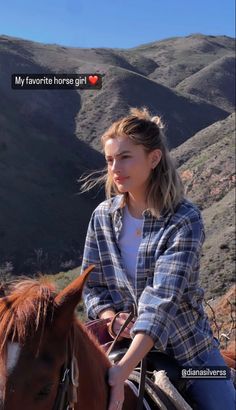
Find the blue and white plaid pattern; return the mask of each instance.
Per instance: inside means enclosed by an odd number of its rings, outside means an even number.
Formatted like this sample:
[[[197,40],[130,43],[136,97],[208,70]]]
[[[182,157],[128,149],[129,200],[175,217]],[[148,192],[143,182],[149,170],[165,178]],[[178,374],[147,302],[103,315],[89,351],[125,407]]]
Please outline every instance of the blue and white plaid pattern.
[[[84,289],[84,298],[89,318],[95,319],[102,310],[112,308],[116,311],[129,311],[134,302],[138,310],[138,317],[132,331],[132,337],[139,331],[149,335],[154,339],[156,350],[165,352],[178,360],[182,365],[189,364],[198,364],[196,359],[211,349],[213,342],[213,335],[206,315],[203,309],[202,303],[204,292],[199,286],[199,264],[201,249],[205,238],[203,224],[200,212],[191,202],[185,199],[180,203],[174,214],[163,212],[159,219],[154,217],[148,209],[143,213],[144,219],[143,234],[137,257],[136,284],[135,289],[129,280],[123,267],[118,242],[122,226],[123,196],[119,195],[111,199],[104,201],[95,209],[89,224],[85,246],[82,267],[83,271],[89,264],[95,264],[95,268],[91,273]]]

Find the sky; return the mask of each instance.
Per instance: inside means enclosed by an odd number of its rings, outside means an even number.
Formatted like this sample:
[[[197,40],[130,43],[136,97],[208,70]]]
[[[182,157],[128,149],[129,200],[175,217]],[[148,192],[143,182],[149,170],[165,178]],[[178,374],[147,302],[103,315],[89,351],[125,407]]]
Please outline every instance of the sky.
[[[0,8],[0,35],[7,35],[49,44],[57,44],[75,47],[95,47],[128,48],[171,37],[184,36],[197,33],[235,37],[235,0],[102,0],[98,1],[90,0],[42,0],[38,1],[26,0],[2,0]]]

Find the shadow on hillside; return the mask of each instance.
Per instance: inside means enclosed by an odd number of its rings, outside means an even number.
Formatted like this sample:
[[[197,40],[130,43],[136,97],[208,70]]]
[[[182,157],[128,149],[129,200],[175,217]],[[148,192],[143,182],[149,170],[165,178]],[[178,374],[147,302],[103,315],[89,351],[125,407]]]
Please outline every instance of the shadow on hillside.
[[[13,53],[2,53],[0,67],[2,79],[0,87],[0,110],[1,114],[0,121],[1,132],[0,137],[0,178],[1,182],[0,193],[2,199],[0,203],[0,244],[1,252],[0,267],[13,266],[12,273],[18,274],[22,273],[31,274],[38,271],[53,272],[74,267],[80,264],[87,224],[92,211],[100,199],[91,198],[91,195],[77,195],[79,188],[78,179],[82,173],[91,169],[101,168],[104,164],[102,155],[75,136],[75,118],[81,106],[81,99],[77,91],[69,90],[11,90],[11,74],[16,73],[45,73],[45,69],[30,60],[30,55],[17,55]]]

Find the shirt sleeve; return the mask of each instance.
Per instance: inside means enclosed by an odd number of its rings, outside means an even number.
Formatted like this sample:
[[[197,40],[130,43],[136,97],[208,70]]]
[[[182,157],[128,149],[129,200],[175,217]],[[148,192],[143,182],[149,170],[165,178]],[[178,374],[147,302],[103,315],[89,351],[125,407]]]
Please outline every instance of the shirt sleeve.
[[[106,309],[113,308],[114,310],[113,302],[106,284],[106,281],[102,269],[96,235],[96,231],[94,227],[95,215],[93,214],[90,221],[88,228],[85,244],[82,265],[82,271],[86,269],[90,265],[94,264],[96,266],[89,275],[88,279],[84,287],[83,293],[83,297],[89,319],[96,319],[101,311]]]
[[[193,270],[199,269],[200,252],[205,237],[203,224],[200,216],[195,211],[192,216],[174,226],[167,242],[166,249],[162,255],[156,260],[153,281],[153,286],[147,286],[142,293],[139,300],[138,309],[138,317],[132,331],[132,337],[137,333],[142,332],[151,336],[154,341],[155,347],[160,351],[165,351],[169,336],[171,323],[174,321],[177,310],[181,302],[181,299],[185,290],[188,285],[190,276]]]

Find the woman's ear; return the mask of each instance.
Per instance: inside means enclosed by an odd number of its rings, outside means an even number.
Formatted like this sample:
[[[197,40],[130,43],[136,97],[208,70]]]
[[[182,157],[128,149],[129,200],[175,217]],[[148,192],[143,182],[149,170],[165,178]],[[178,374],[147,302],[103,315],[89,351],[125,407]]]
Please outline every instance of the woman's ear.
[[[159,149],[155,149],[155,150],[151,152],[151,166],[153,170],[154,170],[159,163],[162,157],[162,151]]]

